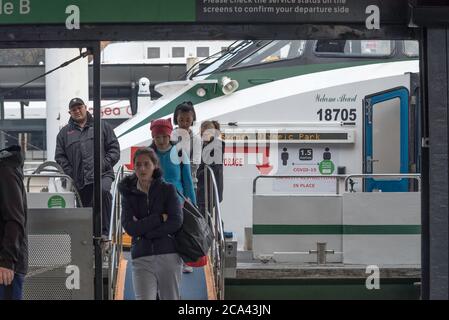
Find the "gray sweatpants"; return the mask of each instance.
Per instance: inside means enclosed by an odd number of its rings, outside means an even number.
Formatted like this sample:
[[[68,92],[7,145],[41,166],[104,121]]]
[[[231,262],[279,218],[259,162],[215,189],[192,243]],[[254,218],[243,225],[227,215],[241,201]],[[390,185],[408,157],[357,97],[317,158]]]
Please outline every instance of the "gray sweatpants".
[[[160,300],[180,300],[180,284],[182,273],[182,260],[176,252],[172,254],[165,254],[150,256],[140,257],[132,260],[132,276],[134,289],[136,300],[155,300],[158,294]]]

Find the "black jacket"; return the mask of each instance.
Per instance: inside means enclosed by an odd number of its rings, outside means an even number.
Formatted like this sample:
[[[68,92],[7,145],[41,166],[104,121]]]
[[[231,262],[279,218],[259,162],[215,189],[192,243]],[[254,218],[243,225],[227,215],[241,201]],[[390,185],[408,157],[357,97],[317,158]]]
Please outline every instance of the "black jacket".
[[[125,230],[132,238],[131,254],[133,259],[144,256],[175,253],[173,234],[177,232],[182,225],[183,219],[181,204],[177,195],[175,187],[171,184],[167,183],[160,177],[154,179],[147,194],[137,189],[137,176],[134,174],[124,178],[119,185],[119,190],[122,196],[122,225]],[[167,221],[163,222],[162,217],[163,212],[169,215]],[[134,221],[133,217],[137,218],[139,221]]]
[[[63,168],[64,172],[74,180],[77,188],[81,189],[85,186],[94,182],[94,138],[93,117],[87,112],[88,119],[84,128],[80,128],[70,117],[69,123],[61,129],[57,136],[57,142],[55,156],[55,161]],[[113,166],[120,160],[120,147],[116,136],[111,126],[105,122],[102,122],[102,131],[103,147],[104,151],[102,155],[103,163],[103,176],[108,176],[114,179]]]
[[[19,146],[15,146],[6,149],[0,150],[0,267],[7,268],[13,270],[17,273],[26,274],[28,266],[28,251],[27,226],[27,206],[26,193],[23,182],[23,157]]]
[[[205,193],[207,189],[204,183],[204,176],[206,168],[205,167],[206,163],[213,170],[215,179],[217,184],[218,194],[220,203],[223,199],[223,157],[225,148],[225,144],[222,140],[218,139],[214,139],[209,142],[203,143],[203,151],[201,163],[198,169],[197,174],[198,183],[197,192],[197,203],[201,210],[205,210],[203,208],[205,205]],[[215,157],[215,151],[221,152],[221,157],[220,154]]]

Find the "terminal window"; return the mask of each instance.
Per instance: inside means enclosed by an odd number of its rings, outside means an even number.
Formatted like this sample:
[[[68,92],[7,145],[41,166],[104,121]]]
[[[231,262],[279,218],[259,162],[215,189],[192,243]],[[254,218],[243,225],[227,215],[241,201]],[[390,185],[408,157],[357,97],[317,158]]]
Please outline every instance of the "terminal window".
[[[181,58],[185,56],[185,48],[183,47],[173,47],[172,50],[172,57],[175,58]]]
[[[197,47],[197,57],[208,57],[209,55],[209,47]]]
[[[347,56],[355,57],[376,56],[388,56],[392,54],[393,50],[393,45],[391,41],[387,40],[317,40],[315,47],[315,53],[318,55]]]
[[[262,64],[284,60],[292,59],[300,57],[304,53],[305,41],[301,40],[282,40],[280,41],[273,41],[268,44],[263,48],[236,65],[238,67],[242,67],[246,66]]]
[[[160,48],[156,47],[148,47],[147,50],[147,58],[150,59],[155,59],[160,58]]]

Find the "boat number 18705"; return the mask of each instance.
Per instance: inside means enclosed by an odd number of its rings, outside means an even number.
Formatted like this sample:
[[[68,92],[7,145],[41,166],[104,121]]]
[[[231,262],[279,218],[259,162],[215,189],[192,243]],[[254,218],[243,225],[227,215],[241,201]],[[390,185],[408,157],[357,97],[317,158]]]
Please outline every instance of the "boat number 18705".
[[[317,113],[318,117],[319,117],[319,121],[355,121],[357,117],[356,113],[356,109],[319,109]]]

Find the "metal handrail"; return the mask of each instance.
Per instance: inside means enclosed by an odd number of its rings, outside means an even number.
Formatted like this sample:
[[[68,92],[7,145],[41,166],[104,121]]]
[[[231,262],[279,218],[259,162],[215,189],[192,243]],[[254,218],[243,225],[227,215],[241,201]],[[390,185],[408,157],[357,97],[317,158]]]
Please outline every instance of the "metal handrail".
[[[77,199],[77,203],[79,203],[80,207],[83,207],[80,195],[79,195],[78,191],[75,186],[74,183],[73,179],[69,176],[65,174],[60,173],[57,173],[53,174],[24,174],[24,178],[28,178],[26,187],[26,191],[30,193],[30,182],[31,178],[38,178],[36,177],[43,178],[64,178],[68,180],[71,184],[74,193]]]
[[[336,194],[339,194],[339,181],[344,179],[345,191],[346,193],[348,190],[348,182],[353,178],[372,178],[376,177],[380,178],[384,177],[388,178],[401,178],[416,179],[418,182],[418,192],[421,188],[421,174],[351,174],[347,175],[271,175],[273,176],[261,175],[257,176],[253,181],[253,195],[255,195],[257,190],[257,181],[260,179],[265,179],[288,178],[336,178]]]
[[[116,178],[113,190],[113,196],[111,210],[111,215],[108,238],[107,240],[111,247],[110,248],[108,253],[109,257],[108,262],[109,262],[108,285],[108,298],[113,299],[117,282],[117,278],[120,260],[123,246],[122,241],[122,235],[123,231],[121,221],[121,207],[120,205],[121,197],[118,191],[118,187],[124,176],[124,168],[122,164],[118,169],[116,174]]]
[[[349,191],[348,190],[348,183],[350,179],[355,178],[376,178],[374,177],[381,178],[401,178],[414,179],[418,181],[418,191],[422,190],[421,189],[421,174],[349,174],[351,175],[347,175],[344,181],[345,188],[345,192]]]
[[[37,167],[33,173],[34,174],[38,174],[42,172],[43,171],[52,171],[45,168],[51,167],[56,168],[53,170],[57,170],[56,172],[60,173],[64,173],[63,169],[57,162],[53,161],[45,161]]]
[[[122,164],[118,169],[116,175],[116,177],[112,195],[112,199],[111,216],[109,232],[108,239],[110,241],[112,241],[113,234],[112,228],[113,230],[114,221],[112,218],[115,210],[113,209],[116,209],[116,204],[120,204],[117,202],[120,198],[120,194],[118,192],[118,186],[121,181],[123,177],[124,169]]]
[[[28,178],[26,188],[27,192],[29,192],[30,182],[31,178],[35,177],[52,178],[65,178],[71,182],[73,183],[73,179],[69,176],[65,174],[60,173],[57,173],[53,174],[24,174],[24,178]]]
[[[222,219],[217,185],[214,172],[210,166],[204,165],[206,170],[204,175],[205,185],[205,208],[212,214],[214,225],[214,245],[212,253],[212,260],[214,271],[215,288],[217,293],[217,299],[224,300],[225,287],[224,272],[225,243]],[[208,185],[208,179],[209,175],[212,183]],[[209,186],[209,195],[208,197],[206,187]]]

